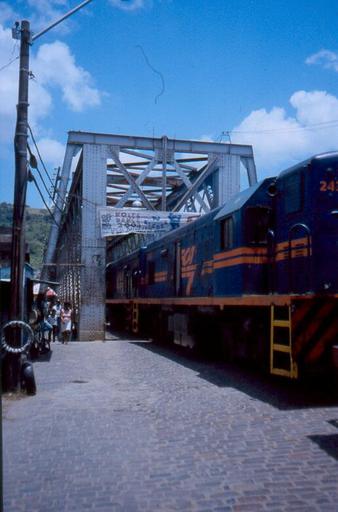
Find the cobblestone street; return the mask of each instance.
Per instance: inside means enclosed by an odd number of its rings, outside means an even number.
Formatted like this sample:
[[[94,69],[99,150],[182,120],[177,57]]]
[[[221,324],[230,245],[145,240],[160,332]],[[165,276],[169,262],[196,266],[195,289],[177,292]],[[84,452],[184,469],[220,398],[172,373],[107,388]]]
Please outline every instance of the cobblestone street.
[[[161,511],[305,511],[338,511],[338,402],[326,397],[323,391],[303,391],[292,384],[259,377],[248,372],[212,362],[201,361],[174,348],[163,348],[144,341],[114,339],[104,342],[53,344],[51,360],[34,362],[38,391],[36,397],[4,398],[4,496],[5,512],[136,511],[148,512]]]

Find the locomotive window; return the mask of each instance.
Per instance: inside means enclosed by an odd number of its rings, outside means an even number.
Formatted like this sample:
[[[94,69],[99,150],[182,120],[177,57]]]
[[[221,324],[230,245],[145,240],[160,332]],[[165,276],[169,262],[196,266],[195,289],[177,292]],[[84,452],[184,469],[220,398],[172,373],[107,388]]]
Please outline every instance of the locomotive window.
[[[284,187],[284,205],[285,213],[288,214],[298,212],[302,209],[303,201],[303,184],[302,175],[299,173],[293,174],[285,178]]]
[[[148,283],[149,285],[154,284],[155,280],[155,262],[153,261],[149,261],[148,264]]]
[[[220,246],[221,250],[225,250],[229,249],[233,247],[234,239],[233,219],[232,217],[228,217],[222,220],[220,225],[221,231]]]
[[[252,244],[267,244],[267,235],[268,231],[271,226],[272,222],[272,211],[269,207],[258,206],[256,207],[248,207],[245,212],[245,225],[246,237],[247,243]]]

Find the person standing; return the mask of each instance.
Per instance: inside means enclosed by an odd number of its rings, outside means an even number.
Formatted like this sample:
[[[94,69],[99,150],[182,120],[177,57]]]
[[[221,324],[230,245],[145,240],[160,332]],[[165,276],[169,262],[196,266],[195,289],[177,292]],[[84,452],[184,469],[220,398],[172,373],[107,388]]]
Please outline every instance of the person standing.
[[[56,340],[58,330],[57,327],[57,320],[56,313],[55,309],[51,309],[49,312],[49,314],[47,320],[52,327],[52,331],[53,332],[49,333],[49,341],[51,341],[51,333],[53,337],[53,342],[57,341]]]
[[[57,321],[57,335],[59,342],[61,339],[61,312],[62,308],[61,303],[59,299],[58,298],[55,304],[54,304],[52,309],[55,310],[55,314]]]
[[[69,344],[68,343],[70,339],[72,327],[72,311],[71,306],[69,302],[64,302],[64,306],[61,310],[61,327],[62,339],[62,343],[67,344]]]

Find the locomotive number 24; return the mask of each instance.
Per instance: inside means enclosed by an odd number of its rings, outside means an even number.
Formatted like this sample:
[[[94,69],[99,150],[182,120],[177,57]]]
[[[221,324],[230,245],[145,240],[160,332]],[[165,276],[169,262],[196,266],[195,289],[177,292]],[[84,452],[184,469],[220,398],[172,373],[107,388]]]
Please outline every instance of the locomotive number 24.
[[[323,192],[331,191],[332,192],[338,192],[338,180],[332,180],[328,181],[326,180],[322,180],[324,181],[320,181],[320,191]]]

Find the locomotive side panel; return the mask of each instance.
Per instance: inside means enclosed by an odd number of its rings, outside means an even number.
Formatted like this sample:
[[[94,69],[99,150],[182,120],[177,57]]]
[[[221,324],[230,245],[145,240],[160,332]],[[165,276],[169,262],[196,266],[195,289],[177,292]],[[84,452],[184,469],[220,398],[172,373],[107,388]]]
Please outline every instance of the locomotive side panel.
[[[241,222],[241,216],[239,211],[226,215],[215,222],[214,227],[214,243],[213,266],[214,296],[226,296],[241,295],[243,288],[243,275],[244,249],[242,246],[242,241],[240,228]]]
[[[268,191],[273,180],[267,179],[259,185],[256,189],[241,206],[233,212],[225,211],[222,218],[220,213],[215,224],[215,251],[214,258],[215,280],[215,296],[237,296],[268,293],[270,289],[270,270],[271,263],[269,259],[269,232],[274,226],[273,198]],[[236,199],[233,204],[236,205]]]

